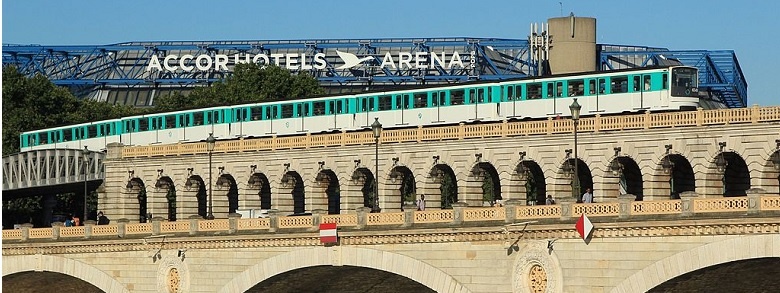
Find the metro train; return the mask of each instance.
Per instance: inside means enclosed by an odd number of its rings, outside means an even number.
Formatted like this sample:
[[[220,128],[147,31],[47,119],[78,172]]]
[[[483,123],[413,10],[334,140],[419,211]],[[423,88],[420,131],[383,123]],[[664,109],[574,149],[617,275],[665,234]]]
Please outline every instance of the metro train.
[[[698,91],[698,71],[695,67],[673,66],[524,78],[515,80],[487,81],[422,87],[344,95],[216,107],[143,115],[25,132],[21,134],[20,151],[53,148],[86,148],[96,151],[105,150],[107,144],[117,142],[127,145],[147,145],[202,141],[212,133],[218,140],[252,137],[277,136],[361,129],[369,128],[375,117],[388,129],[405,127],[442,125],[458,123],[487,122],[517,119],[532,119],[568,115],[568,107],[576,97],[582,106],[581,115],[660,111],[692,110],[701,107],[707,109],[725,107],[720,103],[700,98]]]

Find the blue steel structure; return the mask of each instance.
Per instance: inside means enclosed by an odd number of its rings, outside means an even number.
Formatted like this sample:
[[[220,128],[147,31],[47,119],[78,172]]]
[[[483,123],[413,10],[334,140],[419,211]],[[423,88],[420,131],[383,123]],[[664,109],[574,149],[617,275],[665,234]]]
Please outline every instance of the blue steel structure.
[[[98,92],[124,91],[185,90],[210,84],[227,76],[232,71],[146,71],[149,60],[154,54],[160,58],[172,54],[181,55],[286,54],[302,54],[313,56],[317,53],[325,53],[326,69],[307,71],[320,80],[321,85],[334,91],[404,85],[454,83],[472,80],[500,80],[540,75],[539,62],[531,57],[529,40],[517,39],[452,37],[446,38],[351,39],[299,40],[130,42],[107,45],[85,46],[3,45],[3,66],[14,65],[25,75],[42,74],[58,85],[69,87],[77,96],[105,100],[107,95]],[[668,60],[678,60],[683,64],[699,68],[700,91],[724,102],[728,107],[745,107],[747,103],[747,84],[734,52],[726,50],[720,51],[695,50],[683,51],[672,51],[662,48],[615,45],[597,45],[599,66],[602,71],[662,64]],[[379,67],[385,53],[410,52],[450,52],[461,51],[461,58],[468,66],[446,69],[438,64],[426,69],[393,68]],[[345,63],[337,56],[336,51],[346,52],[371,59],[359,66],[346,69],[337,69]]]

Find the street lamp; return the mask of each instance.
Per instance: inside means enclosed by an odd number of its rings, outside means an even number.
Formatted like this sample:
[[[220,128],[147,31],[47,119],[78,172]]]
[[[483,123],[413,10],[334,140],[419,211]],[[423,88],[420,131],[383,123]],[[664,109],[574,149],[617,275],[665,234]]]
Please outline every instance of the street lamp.
[[[719,142],[718,144],[720,148],[720,151],[715,163],[717,168],[718,173],[721,174],[722,178],[723,195],[726,195],[727,188],[726,183],[726,174],[725,174],[728,163],[725,158],[724,149],[726,146],[726,142]]]
[[[577,131],[578,123],[580,115],[581,105],[577,103],[577,98],[574,98],[572,103],[569,107],[572,117],[574,129],[574,178],[572,182],[572,190],[574,197],[579,199],[580,194],[579,189],[578,158],[577,150],[578,148]]]
[[[672,150],[672,145],[670,144],[665,145],[666,150],[666,154],[661,164],[663,169],[665,173],[669,174],[670,195],[670,199],[675,199],[674,182],[674,174],[673,172],[674,164],[671,160],[670,153],[671,148]]]
[[[214,149],[215,145],[215,138],[211,132],[206,140],[207,144],[207,149],[209,157],[209,200],[208,213],[206,219],[210,220],[214,220],[213,210],[212,181],[212,153]]]
[[[83,224],[87,219],[87,197],[88,193],[87,182],[88,179],[87,176],[89,169],[87,165],[88,161],[88,156],[90,152],[87,147],[88,146],[84,146],[84,148],[82,152],[84,160],[84,201],[83,210],[84,208],[83,215]]]
[[[378,171],[378,163],[379,165],[378,156],[378,145],[382,130],[382,124],[378,121],[378,117],[375,117],[375,121],[371,124],[371,128],[373,132],[373,135],[375,139],[375,182],[374,186],[375,196],[375,203],[372,208],[372,212],[380,212],[381,210],[379,206],[378,181],[379,176]]]

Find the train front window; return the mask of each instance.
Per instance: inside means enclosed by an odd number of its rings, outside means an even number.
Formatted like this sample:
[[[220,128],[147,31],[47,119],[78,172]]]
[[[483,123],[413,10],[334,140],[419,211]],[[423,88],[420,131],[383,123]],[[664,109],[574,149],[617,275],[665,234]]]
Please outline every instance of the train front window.
[[[680,96],[693,97],[698,96],[698,74],[695,68],[683,68],[673,68],[672,73],[671,86],[672,96]]]

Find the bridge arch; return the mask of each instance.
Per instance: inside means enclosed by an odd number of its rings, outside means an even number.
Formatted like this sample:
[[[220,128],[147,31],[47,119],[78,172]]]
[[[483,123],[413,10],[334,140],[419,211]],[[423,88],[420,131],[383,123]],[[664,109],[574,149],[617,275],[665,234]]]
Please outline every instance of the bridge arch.
[[[83,280],[106,292],[130,292],[124,285],[103,271],[92,266],[79,261],[58,256],[48,255],[24,255],[20,256],[3,256],[3,276],[13,275],[12,274],[30,271],[45,271],[64,274]]]
[[[217,292],[245,292],[257,284],[273,276],[293,270],[317,266],[352,266],[370,268],[388,272],[403,276],[426,286],[438,292],[470,292],[468,289],[451,276],[439,269],[424,262],[411,257],[391,252],[355,247],[319,247],[315,248],[295,250],[272,257],[257,264],[238,274]]]
[[[676,254],[659,261],[638,271],[618,284],[611,292],[645,292],[663,283],[681,275],[700,269],[733,261],[770,257],[780,257],[780,250],[774,248],[780,241],[780,234],[769,235],[741,236],[707,244],[685,251]]]

